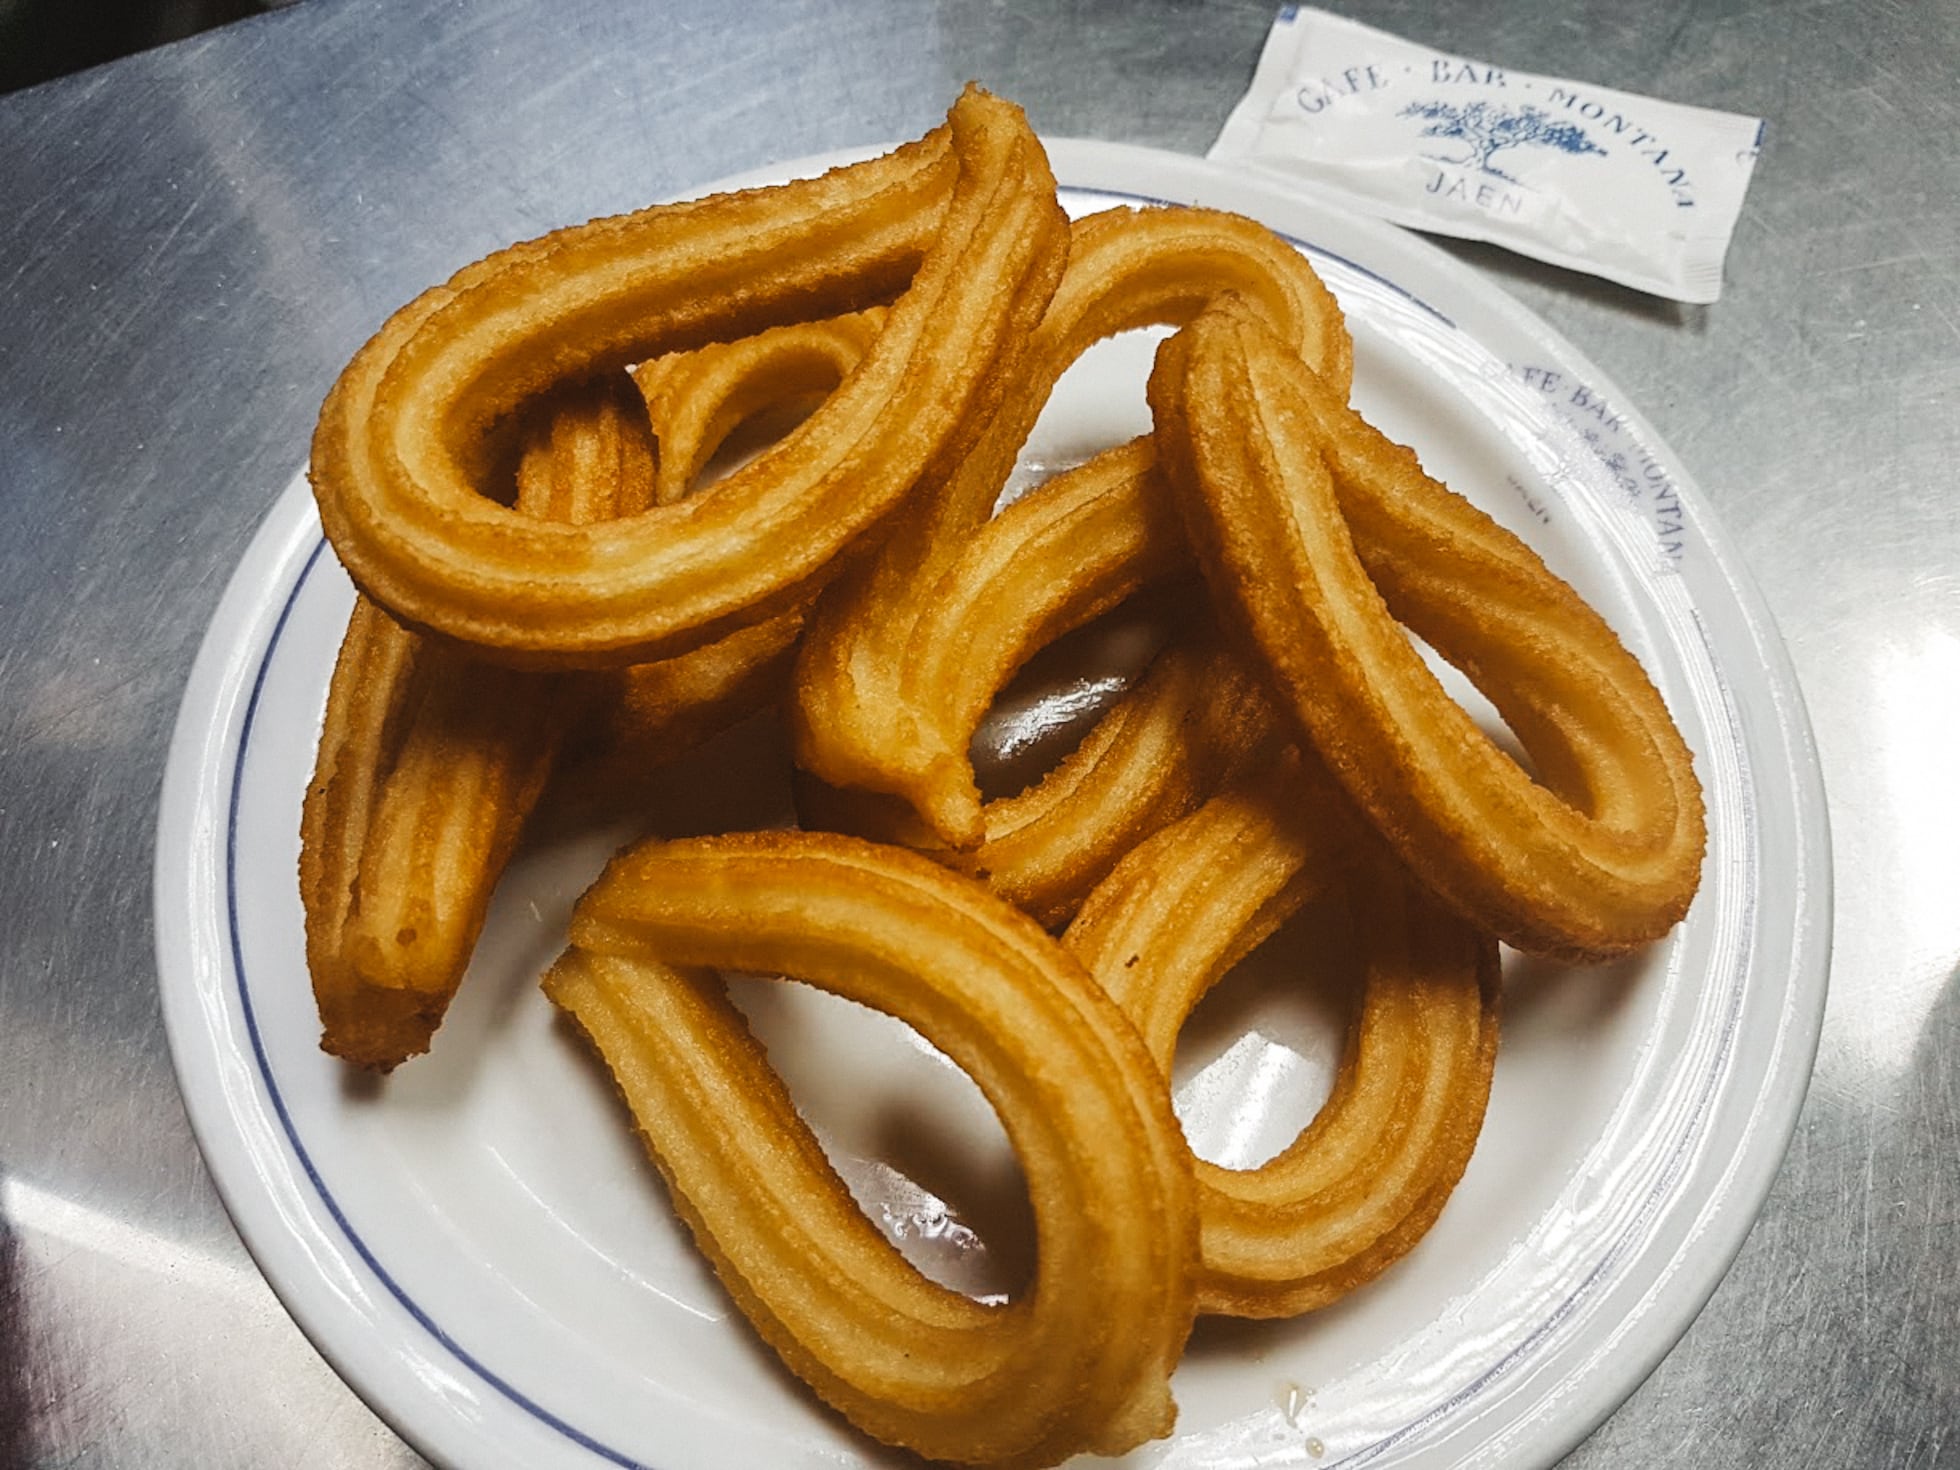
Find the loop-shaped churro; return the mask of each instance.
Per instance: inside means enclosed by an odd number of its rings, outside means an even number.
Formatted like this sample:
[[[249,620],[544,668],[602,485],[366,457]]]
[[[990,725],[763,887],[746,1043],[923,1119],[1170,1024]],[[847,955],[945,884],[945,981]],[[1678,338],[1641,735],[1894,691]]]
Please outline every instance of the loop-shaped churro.
[[[893,518],[875,558],[832,585],[821,598],[799,659],[792,715],[798,763],[832,785],[892,793],[912,804],[943,845],[969,849],[984,840],[985,822],[967,748],[981,716],[1016,668],[1043,643],[1087,621],[1176,560],[1175,546],[1143,525],[1129,527],[1152,553],[1123,576],[1125,557],[1097,554],[1085,537],[1074,547],[1085,569],[1048,588],[1021,579],[1033,601],[975,599],[970,589],[1012,562],[997,553],[1021,528],[995,531],[989,519],[1030,431],[1061,373],[1093,343],[1131,328],[1184,322],[1221,291],[1244,295],[1289,344],[1345,389],[1351,369],[1351,346],[1338,306],[1300,252],[1260,224],[1213,210],[1164,208],[1108,211],[1075,223],[1069,264],[1020,374],[983,440],[946,478],[928,481]],[[1108,452],[1054,495],[1082,499],[1086,481],[1101,492],[1150,474],[1155,448],[1146,440]],[[1150,509],[1136,496],[1119,496],[1109,504],[1135,521]]]
[[[1272,674],[1279,700],[1351,796],[1420,879],[1466,917],[1525,951],[1577,960],[1617,955],[1658,938],[1683,916],[1697,887],[1705,837],[1701,797],[1688,750],[1651,681],[1603,619],[1520,540],[1423,472],[1415,455],[1368,425],[1243,303],[1223,300],[1160,347],[1149,390],[1161,460],[1215,599],[1250,636]],[[1536,763],[1535,781],[1450,698],[1396,620],[1464,672],[1491,701]]]
[[[614,805],[658,768],[781,695],[804,617],[800,608],[678,656],[601,676],[544,674],[485,665],[465,645],[428,641],[396,624],[361,595],[337,662],[313,782],[303,812],[301,889],[325,1049],[359,1065],[385,1070],[426,1049],[467,968],[490,898],[550,775],[565,765],[583,789],[608,788]],[[538,405],[519,457],[515,507],[526,515],[584,526],[680,499],[727,436],[746,421],[785,409],[804,411],[848,374],[875,336],[882,309],[778,328],[750,339],[667,355],[624,376],[567,390]]]
[[[1190,1165],[1161,1075],[1115,1004],[1056,940],[982,887],[902,850],[831,835],[772,832],[641,845],[618,856],[574,910],[570,948],[544,979],[547,993],[578,1020],[613,1073],[682,1215],[734,1300],[786,1364],[851,1421],[882,1440],[958,1463],[1050,1464],[1078,1451],[1116,1453],[1169,1429],[1174,1413],[1167,1382],[1190,1326],[1196,1234]],[[1027,1178],[1037,1243],[1033,1283],[1007,1306],[988,1307],[929,1281],[859,1211],[741,1017],[704,966],[792,975],[907,1021],[971,1076],[995,1108]]]
[[[1486,1107],[1497,1040],[1497,946],[1417,889],[1387,854],[1362,850],[1345,838],[1347,819],[1307,781],[1290,751],[1281,764],[1244,779],[1136,848],[1085,901],[1064,940],[1131,1017],[1167,1078],[1185,1020],[1213,983],[1313,897],[1334,887],[1347,893],[1364,971],[1339,1074],[1317,1116],[1292,1144],[1258,1168],[1239,1170],[1199,1161],[1196,1167],[1201,1228],[1200,1311],[1248,1317],[1290,1316],[1327,1304],[1380,1273],[1414,1246],[1439,1215],[1473,1152]]]
[[[357,584],[403,622],[469,642],[509,664],[614,667],[680,652],[787,609],[835,573],[837,556],[927,475],[941,475],[969,449],[992,414],[1065,265],[1068,229],[1043,152],[1018,108],[970,88],[939,132],[884,157],[786,185],[652,209],[559,232],[491,255],[401,309],[351,362],[328,397],[314,438],[311,475],[325,530]],[[548,388],[681,348],[877,304],[896,298],[869,353],[836,392],[783,442],[711,490],[618,522],[576,528],[537,521],[491,497],[500,425]]]

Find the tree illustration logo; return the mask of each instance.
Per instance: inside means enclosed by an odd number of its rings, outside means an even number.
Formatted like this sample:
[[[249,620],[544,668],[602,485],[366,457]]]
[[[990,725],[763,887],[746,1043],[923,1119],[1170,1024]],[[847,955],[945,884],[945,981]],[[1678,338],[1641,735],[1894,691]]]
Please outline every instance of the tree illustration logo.
[[[1548,147],[1576,155],[1607,153],[1605,149],[1594,144],[1577,124],[1554,117],[1533,105],[1508,110],[1480,100],[1458,105],[1442,101],[1414,102],[1403,108],[1401,116],[1431,119],[1420,136],[1453,139],[1469,145],[1469,157],[1453,158],[1431,155],[1439,161],[1464,166],[1474,163],[1480,171],[1514,184],[1520,181],[1492,165],[1493,156],[1503,150],[1523,146]]]

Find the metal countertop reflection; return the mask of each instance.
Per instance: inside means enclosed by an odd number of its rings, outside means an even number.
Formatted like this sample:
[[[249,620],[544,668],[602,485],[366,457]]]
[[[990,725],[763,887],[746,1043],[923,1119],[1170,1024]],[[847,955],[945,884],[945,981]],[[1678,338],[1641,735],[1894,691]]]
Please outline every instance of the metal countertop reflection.
[[[917,134],[970,76],[1023,103],[1041,131],[1202,153],[1248,82],[1273,11],[1266,4],[1107,0],[1036,4],[765,0],[735,8],[419,0],[309,0],[292,8],[4,98],[0,112],[0,831],[0,1453],[34,1465],[359,1466],[421,1463],[337,1378],[286,1316],[239,1243],[197,1154],[159,1027],[150,912],[152,829],[171,721],[205,623],[260,517],[298,468],[323,390],[388,310],[494,246],[787,157]],[[1829,788],[1838,884],[1832,994],[1810,1096],[1772,1196],[1732,1272],[1678,1348],[1567,1464],[1681,1469],[1782,1462],[1873,1467],[1960,1466],[1960,1278],[1952,1269],[1960,1207],[1959,983],[1960,515],[1949,484],[1960,455],[1960,13],[1950,6],[1521,0],[1498,17],[1412,0],[1355,0],[1354,17],[1468,55],[1767,118],[1770,130],[1715,307],[1681,307],[1472,245],[1448,246],[1534,309],[1621,383],[1689,466],[1765,592],[1801,674]]]

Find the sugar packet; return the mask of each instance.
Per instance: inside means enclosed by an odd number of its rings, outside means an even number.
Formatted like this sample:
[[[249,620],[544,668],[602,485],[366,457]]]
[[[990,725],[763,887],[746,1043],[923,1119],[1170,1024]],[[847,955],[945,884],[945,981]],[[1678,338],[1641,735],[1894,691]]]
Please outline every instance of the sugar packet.
[[[1759,119],[1651,99],[1586,83],[1521,73],[1426,47],[1326,12],[1290,5],[1282,10],[1268,37],[1251,87],[1222,130],[1208,157],[1299,182],[1351,209],[1425,231],[1491,242],[1529,256],[1685,302],[1713,302],[1721,292],[1724,258],[1764,134]]]

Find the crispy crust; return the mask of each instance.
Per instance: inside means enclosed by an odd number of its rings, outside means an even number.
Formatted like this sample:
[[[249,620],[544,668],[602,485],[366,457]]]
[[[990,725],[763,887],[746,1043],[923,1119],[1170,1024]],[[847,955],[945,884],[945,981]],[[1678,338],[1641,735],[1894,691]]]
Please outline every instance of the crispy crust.
[[[1135,1032],[1089,975],[1031,920],[977,885],[913,854],[828,834],[772,832],[645,844],[619,856],[574,912],[570,948],[544,979],[548,994],[579,1021],[612,1072],[683,1216],[738,1306],[793,1370],[853,1423],[883,1441],[963,1464],[1046,1465],[1080,1451],[1114,1454],[1169,1430],[1175,1414],[1167,1383],[1190,1328],[1196,1233],[1190,1165],[1164,1086]],[[929,1282],[889,1244],[852,1201],[741,1018],[700,965],[792,975],[909,1021],[972,1077],[993,1105],[1024,1166],[1038,1241],[1034,1280],[1024,1296],[994,1309]]]
[[[970,849],[985,836],[979,796],[967,750],[979,717],[1016,668],[1043,644],[1094,616],[1137,587],[1177,571],[1181,559],[1158,525],[1133,525],[1136,558],[1097,552],[1086,537],[1073,543],[1073,554],[1042,563],[1051,580],[1022,575],[1007,598],[979,596],[979,584],[1012,567],[1013,556],[1000,550],[1027,532],[1011,513],[989,520],[1018,453],[1062,372],[1094,342],[1136,327],[1184,322],[1220,291],[1243,292],[1282,337],[1344,388],[1351,372],[1351,347],[1339,307],[1299,252],[1262,225],[1214,210],[1109,210],[1074,225],[1069,269],[1038,330],[1022,372],[984,438],[951,476],[927,482],[891,523],[876,558],[839,581],[821,600],[798,663],[792,721],[798,763],[831,785],[892,793],[909,802],[945,846]],[[1063,484],[1036,490],[1027,501],[1080,498],[1085,481],[1103,491],[1149,477],[1154,450],[1147,440],[1110,451]],[[1109,512],[1147,521],[1153,506],[1133,489],[1108,500]]]
[[[1654,941],[1681,919],[1698,885],[1705,834],[1693,759],[1650,680],[1604,621],[1525,544],[1423,472],[1414,454],[1372,429],[1246,307],[1227,299],[1161,347],[1149,391],[1164,468],[1215,599],[1262,654],[1282,707],[1414,874],[1467,918],[1529,952],[1570,959],[1606,958]],[[1537,763],[1540,785],[1479,730],[1413,650],[1397,618],[1465,672],[1494,704]]]
[[[486,657],[531,666],[619,666],[678,653],[788,609],[835,573],[838,554],[891,510],[919,479],[961,458],[986,421],[1064,267],[1068,233],[1045,157],[1019,109],[969,88],[941,131],[890,155],[810,180],[606,219],[497,252],[402,309],[352,361],[325,402],[313,445],[311,475],[325,530],[359,586],[403,622],[480,646]],[[666,352],[880,303],[897,297],[871,350],[837,393],[775,449],[705,493],[617,522],[571,527],[517,514],[490,496],[499,425],[547,389]]]
[[[359,1065],[384,1071],[427,1049],[465,973],[494,892],[569,732],[592,710],[603,692],[588,676],[527,673],[482,663],[467,648],[425,638],[399,626],[365,596],[359,596],[331,683],[313,780],[303,806],[300,876],[309,962],[323,1023],[322,1048]],[[524,448],[518,472],[518,512],[578,524],[633,512],[649,502],[653,483],[652,445],[637,396],[623,378],[560,398]]]
[[[1358,837],[1340,801],[1289,752],[1136,848],[1087,899],[1064,940],[1132,1018],[1167,1078],[1185,1019],[1223,974],[1313,897],[1330,889],[1346,893],[1362,955],[1362,984],[1334,1091],[1291,1146],[1255,1170],[1196,1163],[1201,1228],[1200,1311],[1248,1317],[1290,1316],[1325,1305],[1373,1278],[1412,1248],[1440,1213],[1474,1149],[1487,1102],[1497,1039],[1497,946],[1421,892],[1392,859]]]
[[[796,773],[798,815],[805,826],[842,831],[909,847],[981,881],[1050,928],[1065,925],[1087,895],[1136,844],[1193,809],[1273,735],[1275,728],[1265,692],[1224,652],[1208,629],[1185,633],[1159,654],[1141,680],[1058,765],[1028,790],[984,805],[985,837],[977,848],[949,849],[899,799],[880,793],[833,788],[802,772]]]

